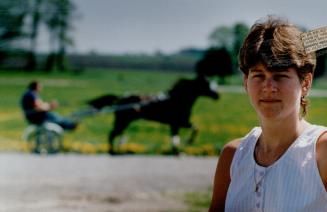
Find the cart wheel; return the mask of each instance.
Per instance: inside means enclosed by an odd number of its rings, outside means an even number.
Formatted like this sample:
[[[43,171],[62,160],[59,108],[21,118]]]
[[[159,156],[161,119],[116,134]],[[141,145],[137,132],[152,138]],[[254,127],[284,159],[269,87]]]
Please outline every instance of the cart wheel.
[[[36,132],[34,142],[35,140],[35,146],[34,144],[33,152],[41,154],[51,154],[60,152],[62,148],[62,136],[56,132],[54,131],[42,128]]]
[[[62,148],[62,135],[63,131],[61,127],[55,124],[51,123],[47,123],[40,126],[31,125],[26,129],[24,134],[23,137],[26,141],[27,139],[28,149],[31,153],[32,152],[40,154],[51,154],[60,152]]]

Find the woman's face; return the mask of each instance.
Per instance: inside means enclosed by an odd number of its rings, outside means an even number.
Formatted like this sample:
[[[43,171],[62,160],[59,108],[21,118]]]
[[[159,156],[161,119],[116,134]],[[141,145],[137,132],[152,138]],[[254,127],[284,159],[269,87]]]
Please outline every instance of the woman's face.
[[[307,95],[308,90],[311,86],[312,76],[311,74],[301,83],[294,68],[288,68],[282,71],[276,72],[269,72],[263,64],[260,63],[250,69],[248,76],[244,76],[244,85],[253,106],[261,120],[264,119],[284,119],[291,116],[296,117],[300,117],[300,108],[301,96]]]

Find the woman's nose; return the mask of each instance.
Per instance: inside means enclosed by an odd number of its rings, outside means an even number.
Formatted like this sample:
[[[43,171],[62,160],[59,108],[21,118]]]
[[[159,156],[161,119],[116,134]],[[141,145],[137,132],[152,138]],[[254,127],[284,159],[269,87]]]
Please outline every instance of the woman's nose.
[[[277,91],[277,85],[276,81],[272,78],[267,78],[264,83],[263,91],[264,90],[266,92],[273,92]]]

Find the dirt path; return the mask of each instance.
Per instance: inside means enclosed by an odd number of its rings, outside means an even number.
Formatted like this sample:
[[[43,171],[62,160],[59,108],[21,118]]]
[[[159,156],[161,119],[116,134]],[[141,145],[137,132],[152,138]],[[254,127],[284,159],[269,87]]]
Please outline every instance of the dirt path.
[[[1,153],[0,158],[0,211],[13,212],[30,212],[53,212],[94,211],[98,212],[121,211],[187,211],[186,205],[180,199],[182,193],[192,191],[205,191],[211,185],[217,158],[188,157],[184,156],[179,157],[141,156],[118,156],[112,157],[105,155],[96,156],[74,155],[75,154],[44,156],[14,153]]]

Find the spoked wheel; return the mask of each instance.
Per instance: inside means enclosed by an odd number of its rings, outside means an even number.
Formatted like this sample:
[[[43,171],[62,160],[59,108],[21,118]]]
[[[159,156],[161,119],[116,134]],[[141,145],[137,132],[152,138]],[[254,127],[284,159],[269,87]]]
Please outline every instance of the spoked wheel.
[[[28,143],[28,149],[32,152],[40,154],[51,154],[60,152],[62,148],[62,135],[61,131],[49,128],[47,124],[46,126],[40,126],[32,128],[31,129],[27,134],[26,138]]]
[[[45,129],[41,129],[37,131],[35,135],[35,145],[33,151],[36,153],[44,154],[59,153],[62,148],[62,140],[61,135],[54,131]]]

